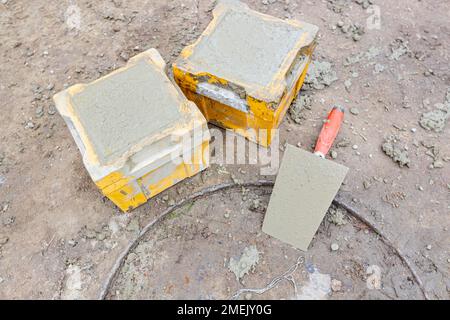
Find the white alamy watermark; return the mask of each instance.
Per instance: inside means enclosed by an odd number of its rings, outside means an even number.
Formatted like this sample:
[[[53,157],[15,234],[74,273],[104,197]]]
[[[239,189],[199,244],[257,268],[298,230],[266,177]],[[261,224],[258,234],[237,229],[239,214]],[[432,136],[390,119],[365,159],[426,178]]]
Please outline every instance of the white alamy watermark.
[[[77,4],[75,3],[71,3],[67,8],[64,14],[64,20],[67,27],[71,30],[75,30],[77,31],[81,29],[81,22],[82,24],[81,17],[81,10]]]
[[[268,130],[264,129],[256,130],[251,129],[247,130],[247,134],[254,137],[260,137],[258,138],[265,141],[270,134],[271,140],[271,146],[266,148],[254,142],[250,141],[243,136],[232,130],[227,130],[223,131],[217,128],[212,128],[210,131],[212,139],[210,144],[211,154],[211,163],[222,165],[243,165],[247,164],[260,166],[260,175],[276,175],[278,171],[280,162],[279,147],[279,129]]]
[[[366,20],[366,26],[368,30],[380,30],[381,28],[381,10],[379,6],[375,5],[371,5],[366,9],[366,13],[370,14],[369,15],[369,16]]]
[[[201,123],[194,125],[194,131],[184,132],[181,131],[176,134],[172,135],[171,139],[174,145],[181,145],[181,147],[175,147],[171,155],[171,161],[177,164],[201,164],[204,159],[209,159],[209,163],[220,165],[243,165],[247,164],[260,166],[260,175],[276,175],[280,164],[279,145],[279,129],[274,129],[270,130],[262,129],[257,131],[250,129],[246,132],[248,135],[262,139],[267,139],[269,134],[271,138],[271,146],[267,148],[250,141],[243,136],[234,131],[229,129],[223,130],[216,128],[211,128],[208,130]],[[203,158],[195,157],[200,152],[204,152]],[[209,141],[209,148],[204,149],[204,143]]]

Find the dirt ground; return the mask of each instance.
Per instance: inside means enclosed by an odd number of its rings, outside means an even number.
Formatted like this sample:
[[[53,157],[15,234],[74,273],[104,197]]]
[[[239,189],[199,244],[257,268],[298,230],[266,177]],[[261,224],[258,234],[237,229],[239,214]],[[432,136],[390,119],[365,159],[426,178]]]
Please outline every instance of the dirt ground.
[[[201,174],[179,184],[129,214],[123,214],[97,190],[83,166],[80,154],[61,117],[55,111],[51,96],[71,84],[91,81],[124,64],[128,58],[151,47],[157,48],[169,65],[182,48],[195,40],[210,21],[214,2],[201,0],[56,1],[1,0],[0,8],[0,299],[95,299],[99,298],[194,299],[238,298],[243,299],[450,299],[450,123],[439,132],[425,130],[419,123],[423,114],[435,109],[435,104],[443,103],[450,84],[450,30],[448,22],[450,3],[446,0],[375,0],[381,19],[380,28],[367,28],[366,21],[374,13],[365,11],[367,1],[323,0],[246,0],[250,8],[282,18],[305,20],[320,26],[320,36],[313,60],[330,62],[338,79],[323,87],[300,92],[311,97],[311,103],[299,111],[296,117],[287,115],[281,126],[281,145],[288,143],[310,150],[331,105],[338,103],[349,109],[334,152],[335,160],[351,168],[337,198],[364,219],[358,219],[338,206],[329,212],[307,252],[301,252],[262,233],[261,226],[271,187],[237,187],[209,193],[185,204],[141,232],[170,206],[209,186],[240,181],[247,182],[274,177],[260,177],[258,166],[213,165]],[[251,245],[259,251],[259,261],[253,270],[239,281],[227,268],[231,258],[236,259]],[[394,151],[409,158],[409,166],[400,167],[381,148],[390,136],[396,137],[384,149],[394,146]],[[127,247],[139,236],[138,241],[119,263]],[[331,244],[338,244],[338,250],[331,250]],[[238,291],[247,288],[267,290]],[[80,20],[74,19],[78,9]]]

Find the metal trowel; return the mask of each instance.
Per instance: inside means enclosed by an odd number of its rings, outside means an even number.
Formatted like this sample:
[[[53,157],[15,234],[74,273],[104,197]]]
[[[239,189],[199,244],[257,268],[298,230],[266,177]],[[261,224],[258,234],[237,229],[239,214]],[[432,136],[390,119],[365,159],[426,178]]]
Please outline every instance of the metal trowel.
[[[344,117],[344,108],[335,105],[329,113],[320,133],[313,153],[301,149],[291,145],[287,146],[279,171],[263,224],[263,232],[299,249],[306,251],[319,226],[341,185],[348,171],[348,168],[325,158],[329,151],[338,133]]]

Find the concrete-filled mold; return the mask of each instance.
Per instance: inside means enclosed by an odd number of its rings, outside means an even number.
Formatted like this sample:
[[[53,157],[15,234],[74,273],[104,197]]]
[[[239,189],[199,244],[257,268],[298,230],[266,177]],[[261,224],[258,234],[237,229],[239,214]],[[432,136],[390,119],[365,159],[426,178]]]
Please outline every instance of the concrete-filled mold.
[[[64,119],[82,155],[84,164],[91,177],[102,193],[115,203],[122,211],[128,211],[144,203],[150,198],[178,182],[199,172],[209,165],[209,133],[205,119],[194,104],[186,99],[178,87],[169,80],[165,73],[165,62],[155,49],[151,49],[130,59],[127,65],[89,84],[77,84],[55,95],[54,99],[57,109]]]
[[[214,19],[195,43],[183,49],[179,57],[173,65],[174,78],[188,98],[196,103],[208,121],[225,128],[231,129],[264,146],[269,146],[272,138],[271,130],[278,128],[287,110],[303,84],[315,45],[318,27],[308,23],[292,20],[283,20],[251,10],[244,4],[237,2],[220,2],[213,11]]]

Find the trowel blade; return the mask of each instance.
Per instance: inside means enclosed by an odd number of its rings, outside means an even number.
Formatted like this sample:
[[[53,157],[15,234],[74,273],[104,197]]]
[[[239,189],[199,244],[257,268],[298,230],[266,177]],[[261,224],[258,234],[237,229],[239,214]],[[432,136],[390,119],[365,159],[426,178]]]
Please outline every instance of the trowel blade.
[[[267,234],[272,236],[301,250],[306,251],[311,241],[348,172],[348,168],[329,160],[318,157],[313,154],[288,144],[284,155],[265,217],[262,230]]]

